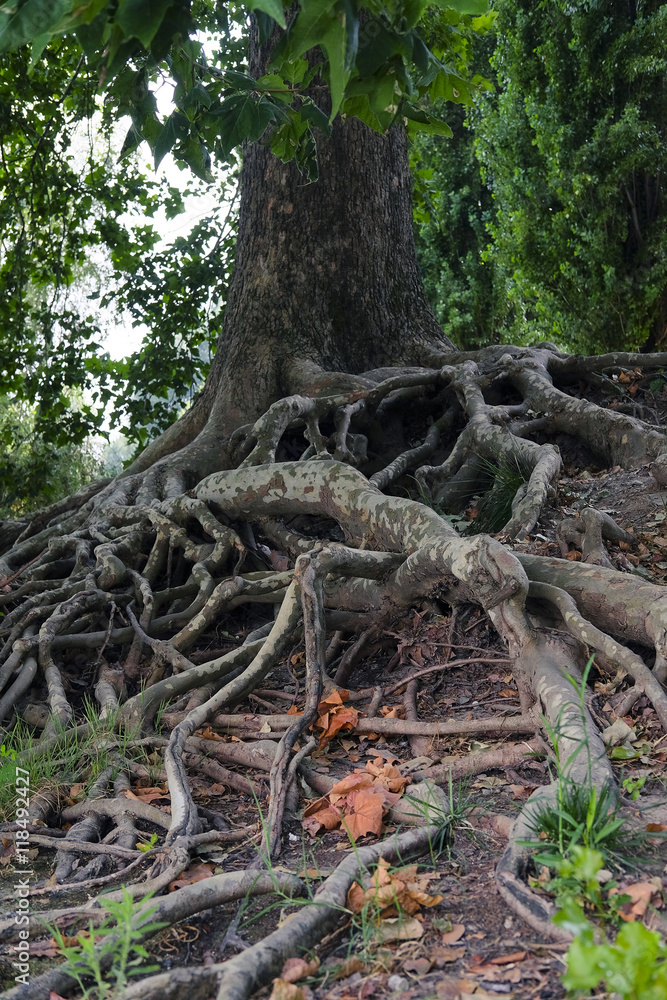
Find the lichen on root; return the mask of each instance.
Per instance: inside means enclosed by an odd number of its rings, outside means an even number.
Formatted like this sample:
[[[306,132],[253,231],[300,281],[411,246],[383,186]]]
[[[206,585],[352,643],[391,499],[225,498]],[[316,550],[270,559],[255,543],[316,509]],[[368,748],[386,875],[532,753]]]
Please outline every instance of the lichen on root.
[[[285,802],[295,794],[297,772],[317,783],[307,764],[312,741],[293,749],[315,717],[322,690],[351,679],[364,652],[401,613],[418,604],[442,610],[474,603],[487,615],[503,643],[520,694],[521,717],[497,721],[497,732],[558,733],[560,759],[573,781],[615,782],[597,727],[585,706],[573,705],[571,679],[580,678],[589,653],[597,650],[629,675],[667,730],[667,605],[665,589],[609,567],[604,539],[628,539],[607,515],[564,526],[562,539],[580,544],[586,563],[513,552],[512,540],[531,531],[557,491],[562,459],[556,443],[576,439],[601,461],[634,468],[667,454],[667,432],[581,397],[581,382],[625,370],[667,368],[667,356],[613,355],[598,359],[573,358],[548,345],[529,348],[500,347],[442,358],[442,367],[366,372],[348,390],[339,378],[335,394],[287,396],[217,447],[210,427],[175,455],[111,483],[102,483],[34,517],[3,526],[0,675],[0,721],[8,734],[19,719],[28,719],[41,736],[16,759],[21,766],[102,728],[111,761],[82,802],[64,808],[49,799],[50,823],[74,823],[57,843],[56,888],[113,884],[119,871],[128,870],[134,899],[163,891],[187,865],[209,827],[225,820],[196,806],[187,769],[204,742],[194,734],[208,723],[231,718],[232,707],[261,688],[268,674],[299,640],[305,648],[305,712],[276,727],[277,744],[257,751],[221,743],[216,760],[258,769],[270,785],[268,851],[280,853]],[[496,534],[462,535],[434,508],[399,492],[418,480],[423,498],[456,514],[471,498],[470,489],[489,487],[489,464],[505,462],[526,473]],[[499,888],[518,913],[545,934],[552,924],[525,882],[525,857],[518,845],[533,803],[528,802],[498,871]],[[171,816],[126,797],[135,768],[126,746],[152,740],[164,752],[163,767],[171,800]],[[244,606],[252,606],[264,621],[233,648],[201,659],[196,646]],[[159,847],[141,860],[119,854],[78,866],[84,846],[102,838],[130,852],[141,824],[159,829]],[[256,970],[229,985],[238,963],[216,965],[207,982],[244,1000],[263,979]],[[94,694],[99,718],[83,724],[70,681],[75,671]],[[416,678],[406,678],[409,716],[401,726],[417,742],[431,732],[415,716]],[[168,987],[155,983],[156,996],[194,995],[201,985],[182,971]],[[314,943],[329,925],[331,913],[319,923],[315,906],[308,932]],[[334,656],[344,632],[360,636],[338,664]],[[167,738],[155,736],[154,718],[166,705]],[[447,781],[447,763],[420,777]],[[262,738],[248,716],[241,735]],[[35,979],[32,992],[13,992],[22,998],[43,996]],[[586,774],[576,748],[587,742]],[[280,954],[303,943],[281,939]],[[478,731],[491,732],[494,719],[481,719]],[[30,822],[46,819],[34,806]]]

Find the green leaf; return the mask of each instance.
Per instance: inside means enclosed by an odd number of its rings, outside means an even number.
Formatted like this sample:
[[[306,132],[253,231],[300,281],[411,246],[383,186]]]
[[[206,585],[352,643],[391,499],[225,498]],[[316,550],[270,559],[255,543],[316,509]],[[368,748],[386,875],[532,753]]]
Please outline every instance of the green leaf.
[[[281,0],[248,0],[247,6],[252,11],[258,10],[267,14],[284,29],[286,26],[283,7]]]
[[[304,98],[300,110],[300,114],[302,119],[315,125],[328,136],[331,134],[331,125],[326,115],[314,103],[310,98]]]
[[[452,9],[461,14],[474,15],[481,15],[486,14],[489,9],[489,5],[488,0],[429,0],[433,5],[446,9]]]
[[[270,147],[272,152],[284,162],[289,162],[296,157],[300,141],[302,136],[308,128],[307,123],[303,121],[298,113],[291,110],[288,113],[288,120],[279,126],[273,134]]]
[[[164,156],[171,150],[177,140],[183,140],[188,136],[190,127],[187,119],[176,110],[168,118],[156,140],[153,148],[155,167],[157,169]]]
[[[172,0],[151,0],[150,4],[142,0],[120,0],[115,18],[115,22],[122,30],[126,38],[137,38],[147,50],[161,26],[169,9],[172,5]]]
[[[6,52],[38,39],[45,34],[52,35],[55,26],[69,9],[71,0],[29,0],[16,10],[16,5],[11,0],[0,9],[0,15],[9,18],[0,30],[0,52]]]
[[[419,131],[450,138],[453,134],[451,129],[447,123],[435,117],[417,106],[405,103],[402,108],[402,112],[408,121],[407,126],[409,134],[414,134]]]
[[[245,139],[252,142],[260,138],[268,126],[276,118],[277,108],[267,97],[256,98],[254,94],[245,93],[233,95],[225,100],[215,114],[219,121],[218,131],[222,156],[226,156]]]
[[[255,79],[244,73],[233,70],[227,70],[224,74],[224,80],[226,85],[232,87],[237,90],[252,90],[256,89],[257,83]]]
[[[314,47],[320,46],[327,55],[332,106],[330,121],[334,118],[340,107],[350,73],[346,66],[347,35],[346,26],[346,15],[343,3],[338,0],[304,0],[298,14],[274,52],[273,60],[279,73],[288,78],[282,64],[292,62]]]

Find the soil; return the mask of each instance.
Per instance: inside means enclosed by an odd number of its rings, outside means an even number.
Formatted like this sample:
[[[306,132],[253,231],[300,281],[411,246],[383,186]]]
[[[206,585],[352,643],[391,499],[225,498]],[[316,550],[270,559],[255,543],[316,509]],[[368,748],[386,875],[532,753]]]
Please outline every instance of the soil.
[[[451,845],[436,858],[421,861],[434,874],[427,892],[442,895],[442,901],[417,913],[424,932],[418,939],[373,946],[373,927],[347,917],[316,951],[321,964],[319,973],[301,982],[303,996],[326,1000],[383,1000],[390,997],[443,1000],[505,996],[523,1000],[555,1000],[566,995],[560,983],[566,947],[535,939],[535,934],[510,912],[495,888],[494,867],[505,846],[508,826],[533,788],[550,780],[546,761],[528,757],[522,766],[490,770],[452,787],[460,817]],[[504,652],[483,613],[472,606],[460,608],[453,622],[447,608],[432,606],[415,610],[383,633],[351,677],[351,690],[387,685],[439,663],[443,669],[423,676],[416,709],[420,720],[470,719],[501,711],[519,713],[518,695],[506,664],[488,662]],[[557,501],[543,516],[532,535],[514,544],[527,551],[562,556],[555,530],[564,515],[574,516],[588,505],[604,509],[637,538],[636,546],[608,547],[614,566],[667,584],[667,493],[661,492],[646,467],[630,473],[618,469],[598,475],[570,466],[560,485]],[[270,932],[290,910],[289,902],[274,897],[204,913],[163,931],[148,944],[152,961],[163,969],[218,961]],[[407,737],[375,737],[342,732],[314,754],[315,769],[337,780],[379,757],[393,761],[407,774],[415,754]],[[640,750],[633,759],[618,763],[624,778],[646,778],[640,797],[631,810],[638,825],[645,821],[638,811],[645,797],[666,795],[667,745],[653,710],[643,697],[625,720],[634,728]],[[313,887],[336,866],[350,846],[346,835],[333,829],[314,838],[302,828],[298,813],[285,821],[285,847],[277,866],[309,877]],[[258,811],[251,797],[220,786],[201,774],[191,774],[197,803],[223,815],[230,828],[255,823]],[[234,711],[253,715],[286,711],[287,702],[272,698],[272,691],[292,692],[298,707],[302,650],[297,646],[266,682],[264,690]],[[596,663],[593,673],[597,719],[614,721],[614,706],[623,698],[624,678]],[[498,745],[497,740],[450,737],[431,740],[424,755],[433,761]],[[215,873],[217,864],[240,869],[257,862],[257,847],[252,845],[203,851],[199,859]],[[643,873],[615,872],[619,882],[661,878],[663,895],[667,900],[667,868],[664,857],[647,864]],[[209,648],[228,648],[232,638],[224,629],[238,627],[238,617],[232,624],[220,622],[217,636],[208,636]],[[37,860],[46,881],[50,875],[50,853],[40,850]],[[31,974],[38,975],[54,957],[35,958]],[[0,953],[1,973],[11,973],[11,953]],[[260,782],[259,806],[266,812],[266,782]],[[255,612],[248,613],[247,632],[259,624]],[[388,708],[402,703],[398,691],[388,699]],[[480,661],[457,666],[456,660],[478,656]],[[509,736],[504,743],[521,743],[521,737]],[[153,803],[168,810],[167,798]],[[358,840],[360,845],[377,839],[371,836]],[[267,998],[272,990],[268,988],[256,995]],[[306,804],[301,788],[299,811]]]

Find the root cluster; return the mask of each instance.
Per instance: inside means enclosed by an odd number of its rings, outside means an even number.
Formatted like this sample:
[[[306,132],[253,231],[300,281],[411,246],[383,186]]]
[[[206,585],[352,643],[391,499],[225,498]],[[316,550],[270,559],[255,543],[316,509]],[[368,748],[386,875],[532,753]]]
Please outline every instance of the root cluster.
[[[581,562],[513,552],[512,542],[533,531],[546,506],[555,500],[562,467],[561,448],[577,443],[598,463],[636,469],[667,452],[667,433],[653,422],[595,405],[583,393],[621,371],[667,367],[667,357],[623,355],[578,359],[543,344],[535,349],[496,347],[475,354],[445,356],[443,368],[364,373],[366,388],[336,395],[286,397],[220,447],[232,465],[199,480],[195,448],[164,460],[145,472],[102,483],[28,520],[2,525],[0,653],[0,721],[7,738],[18,725],[38,737],[15,761],[22,767],[102,731],[110,760],[80,802],[63,807],[55,795],[34,798],[29,817],[35,844],[56,850],[55,882],[35,891],[62,896],[69,887],[96,891],[126,884],[140,908],[149,892],[158,901],[153,920],[174,921],[252,892],[271,892],[272,876],[258,871],[226,874],[162,895],[205,843],[233,843],[249,835],[195,803],[188,773],[193,766],[241,791],[258,795],[269,785],[266,850],[273,859],[281,852],[285,811],[294,808],[299,776],[324,795],[308,759],[316,745],[311,731],[323,693],[348,684],[368,648],[408,609],[421,606],[444,615],[468,603],[481,607],[502,640],[520,696],[520,714],[468,720],[465,724],[419,720],[415,696],[424,670],[369,689],[358,730],[407,735],[417,759],[435,734],[515,732],[548,750],[548,730],[558,733],[560,759],[573,780],[615,785],[598,727],[586,708],[573,703],[571,678],[580,679],[589,654],[600,654],[632,679],[624,710],[643,694],[667,733],[667,601],[664,588],[612,567],[604,541],[633,541],[608,515],[587,514],[562,527],[560,542],[581,549]],[[438,830],[427,825],[350,853],[309,905],[258,945],[228,961],[154,977],[127,990],[127,997],[212,996],[243,1000],[279,970],[282,960],[319,941],[339,921],[347,885],[375,857],[426,851]],[[301,713],[276,715],[266,735],[263,717],[234,712],[250,695],[261,702],[269,673],[302,642],[305,665]],[[542,932],[555,934],[547,911],[523,881],[524,856],[518,845],[534,802],[528,801],[498,872],[499,885],[510,906]],[[126,794],[141,768],[131,752],[140,744],[159,755],[171,802],[171,814]],[[502,481],[515,483],[496,503],[488,533],[462,533],[452,526],[476,497],[501,492]],[[55,970],[5,994],[35,1000],[73,986],[67,972]],[[96,897],[84,906],[48,911],[67,928],[102,913]],[[400,686],[405,695],[406,719],[375,718],[381,699]],[[438,766],[429,761],[415,778],[443,783],[460,771],[447,759]],[[297,878],[279,876],[287,896],[306,892]],[[136,843],[148,829],[157,833],[157,846],[142,853]],[[205,738],[206,725],[237,736],[233,743]],[[509,762],[501,748],[477,767]],[[89,718],[81,719],[81,689],[90,692]],[[12,916],[0,925],[3,940],[12,938]],[[536,801],[554,793],[549,786],[536,792]],[[239,639],[231,622],[243,622]],[[589,753],[576,753],[585,739]]]

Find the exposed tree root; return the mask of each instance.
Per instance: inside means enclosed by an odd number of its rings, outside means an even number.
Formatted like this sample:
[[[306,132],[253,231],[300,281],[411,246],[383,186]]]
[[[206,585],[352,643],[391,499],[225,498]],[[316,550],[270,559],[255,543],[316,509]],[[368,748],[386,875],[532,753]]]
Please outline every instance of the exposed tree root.
[[[233,837],[225,818],[197,805],[189,774],[195,768],[241,792],[264,794],[255,774],[269,778],[268,851],[280,852],[284,821],[297,802],[297,773],[321,793],[328,780],[308,767],[321,694],[348,684],[395,620],[417,604],[442,613],[473,603],[485,613],[506,647],[506,657],[453,644],[453,617],[441,664],[370,679],[372,687],[351,696],[364,708],[355,732],[409,735],[414,758],[430,757],[417,778],[440,781],[484,767],[514,766],[525,750],[544,750],[547,718],[565,778],[614,787],[614,778],[595,720],[574,690],[592,650],[624,670],[634,683],[622,707],[644,694],[667,732],[667,603],[665,589],[613,568],[605,543],[633,541],[607,516],[591,509],[560,528],[562,553],[572,542],[582,549],[583,563],[515,552],[500,542],[530,533],[557,491],[562,456],[550,436],[582,443],[597,460],[634,468],[667,453],[667,432],[579,397],[582,381],[625,368],[667,368],[667,356],[614,355],[599,359],[572,359],[543,344],[534,349],[502,347],[442,358],[443,368],[382,370],[334,380],[335,394],[294,394],[276,402],[256,421],[221,442],[212,424],[195,423],[199,435],[180,452],[107,483],[99,483],[28,521],[3,525],[0,674],[0,723],[8,733],[19,719],[28,721],[38,739],[16,757],[19,767],[73,753],[83,778],[91,744],[107,755],[83,801],[62,806],[53,795],[31,819],[73,825],[57,842],[56,884],[37,893],[127,883],[138,905],[147,892],[161,893],[186,868],[204,837]],[[230,961],[194,971],[177,970],[132,987],[126,996],[244,998],[278,970],[283,958],[317,942],[340,915],[346,889],[357,870],[388,850],[423,850],[435,832],[428,828],[350,854],[313,902],[262,942]],[[419,684],[446,683],[449,668],[471,662],[509,664],[519,693],[520,714],[426,721],[419,718]],[[536,803],[555,792],[540,788],[521,813],[498,871],[498,884],[509,905],[543,934],[550,933],[549,912],[525,884],[526,856],[518,846]],[[495,494],[507,469],[516,479],[490,534],[460,534],[437,511],[403,495],[416,477],[424,497],[460,516],[477,493]],[[456,760],[436,739],[465,734],[525,734],[531,741]],[[131,782],[151,772],[135,755],[143,749],[161,755],[157,775],[167,782],[172,814],[132,797]],[[239,708],[251,694],[256,705],[276,702],[266,677],[285,658],[293,673],[292,714],[257,715]],[[165,920],[220,904],[212,879],[157,899]],[[57,970],[11,996],[42,998],[72,982]],[[401,689],[406,719],[378,717],[383,700]],[[152,830],[160,846],[140,856],[136,840]],[[95,699],[87,722],[81,724],[81,686]],[[204,725],[250,743],[217,741]],[[160,714],[165,735],[154,732]]]

